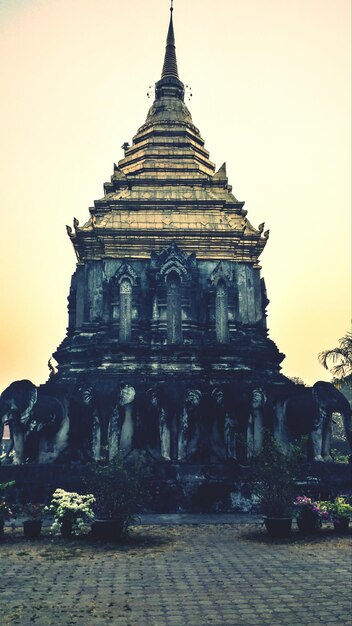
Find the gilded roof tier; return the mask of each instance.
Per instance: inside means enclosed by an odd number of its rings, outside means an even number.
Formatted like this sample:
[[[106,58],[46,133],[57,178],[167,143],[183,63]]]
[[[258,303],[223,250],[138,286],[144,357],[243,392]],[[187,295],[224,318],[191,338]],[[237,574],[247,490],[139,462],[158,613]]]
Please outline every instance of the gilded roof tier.
[[[124,158],[115,165],[111,181],[104,185],[104,196],[90,208],[91,218],[81,227],[75,219],[74,230],[67,228],[79,261],[109,257],[116,258],[146,258],[174,242],[188,253],[195,252],[198,259],[223,259],[256,264],[268,238],[268,230],[263,236],[263,225],[255,229],[246,218],[246,212],[243,208],[244,203],[237,200],[228,181],[225,164],[216,172],[214,163],[210,159],[199,131],[193,123],[191,115],[184,101],[184,86],[178,76],[173,27],[171,14],[162,78],[155,85],[155,99],[149,111],[145,122],[134,137],[131,146],[124,145]]]

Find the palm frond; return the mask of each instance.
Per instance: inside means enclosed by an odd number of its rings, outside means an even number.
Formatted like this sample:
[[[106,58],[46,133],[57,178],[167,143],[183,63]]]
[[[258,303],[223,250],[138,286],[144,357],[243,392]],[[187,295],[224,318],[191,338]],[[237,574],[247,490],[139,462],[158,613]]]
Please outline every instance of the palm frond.
[[[330,370],[333,375],[338,378],[344,378],[352,374],[352,333],[347,331],[346,335],[339,340],[339,346],[335,348],[323,351],[318,356],[319,361],[323,366],[326,369]]]

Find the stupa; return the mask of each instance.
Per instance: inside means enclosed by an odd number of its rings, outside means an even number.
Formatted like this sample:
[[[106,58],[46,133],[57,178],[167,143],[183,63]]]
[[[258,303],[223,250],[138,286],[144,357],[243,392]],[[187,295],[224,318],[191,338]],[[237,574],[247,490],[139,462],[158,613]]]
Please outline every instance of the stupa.
[[[280,363],[284,357],[269,338],[266,323],[267,295],[258,260],[270,236],[263,223],[256,229],[248,220],[244,204],[235,197],[227,177],[225,163],[217,171],[185,103],[185,87],[178,74],[173,21],[172,7],[161,79],[155,84],[155,99],[143,124],[129,145],[123,145],[124,157],[115,165],[111,181],[104,184],[104,196],[95,202],[88,221],[82,226],[77,220],[67,230],[77,256],[77,267],[72,279],[68,303],[69,323],[67,336],[54,354],[59,370],[47,385],[71,396],[75,388],[98,405],[99,435],[94,454],[99,459],[103,448],[112,455],[118,447],[126,452],[134,449],[147,450],[157,457],[174,462],[237,459],[241,454],[238,434],[246,435],[253,404],[258,404],[264,387],[286,385],[288,380],[280,374]]]
[[[0,396],[0,425],[9,424],[14,456],[11,460],[9,447],[0,473],[4,482],[15,477],[24,499],[47,500],[56,486],[80,491],[87,461],[107,461],[119,454],[128,462],[136,458],[147,464],[153,511],[212,511],[242,509],[250,506],[251,490],[245,474],[249,457],[261,449],[266,427],[284,445],[302,435],[310,435],[310,457],[318,462],[317,476],[322,474],[321,461],[330,461],[332,412],[343,414],[347,438],[351,443],[351,411],[347,401],[331,384],[319,381],[311,389],[287,379],[279,370],[284,356],[269,338],[266,322],[267,295],[258,260],[270,236],[263,223],[255,229],[248,219],[243,203],[235,198],[223,164],[217,171],[185,103],[185,86],[178,76],[172,6],[161,78],[155,85],[155,100],[130,145],[124,144],[124,157],[115,165],[111,181],[104,184],[104,196],[96,201],[84,226],[76,220],[67,230],[77,257],[77,267],[73,274],[68,301],[69,321],[67,335],[55,352],[57,371],[52,365],[49,380],[38,388],[29,380],[13,382]]]

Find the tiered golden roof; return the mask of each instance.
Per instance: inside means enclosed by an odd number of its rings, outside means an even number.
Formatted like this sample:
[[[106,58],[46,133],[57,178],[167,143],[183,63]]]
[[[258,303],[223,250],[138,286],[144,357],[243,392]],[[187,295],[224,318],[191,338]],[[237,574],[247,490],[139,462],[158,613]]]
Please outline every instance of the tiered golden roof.
[[[149,111],[146,121],[134,137],[132,146],[125,146],[125,157],[115,166],[111,182],[104,185],[105,195],[90,209],[91,219],[81,228],[75,219],[74,230],[67,228],[79,261],[107,258],[149,258],[152,251],[157,252],[174,242],[187,253],[195,252],[198,259],[223,259],[256,264],[268,238],[268,231],[263,235],[263,225],[256,230],[246,218],[243,202],[239,202],[232,193],[232,188],[228,183],[225,164],[216,172],[198,129],[194,126],[191,115],[184,102],[184,86],[178,77],[172,17],[171,13],[162,78],[156,83],[155,100]]]

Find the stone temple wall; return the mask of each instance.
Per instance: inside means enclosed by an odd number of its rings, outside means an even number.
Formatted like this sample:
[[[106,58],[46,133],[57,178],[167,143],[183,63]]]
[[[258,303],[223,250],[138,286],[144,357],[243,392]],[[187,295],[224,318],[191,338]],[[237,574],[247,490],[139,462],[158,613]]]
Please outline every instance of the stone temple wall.
[[[69,336],[84,328],[95,330],[103,325],[112,328],[115,336],[119,337],[119,326],[123,316],[121,305],[123,287],[129,288],[132,322],[131,335],[125,339],[136,341],[140,335],[147,342],[150,338],[148,332],[157,321],[165,321],[167,317],[167,302],[168,276],[173,272],[180,282],[180,293],[181,315],[184,326],[191,325],[195,331],[187,339],[195,341],[216,341],[217,293],[222,286],[226,303],[218,314],[223,316],[225,325],[230,327],[221,342],[236,340],[236,331],[239,326],[247,325],[265,327],[265,302],[259,271],[249,264],[226,261],[221,262],[197,260],[196,257],[184,265],[172,263],[163,271],[163,267],[157,267],[155,259],[148,259],[144,261],[129,259],[112,259],[87,262],[77,267],[72,279],[69,301]],[[160,342],[165,343],[167,339],[166,335]]]

